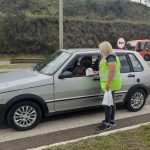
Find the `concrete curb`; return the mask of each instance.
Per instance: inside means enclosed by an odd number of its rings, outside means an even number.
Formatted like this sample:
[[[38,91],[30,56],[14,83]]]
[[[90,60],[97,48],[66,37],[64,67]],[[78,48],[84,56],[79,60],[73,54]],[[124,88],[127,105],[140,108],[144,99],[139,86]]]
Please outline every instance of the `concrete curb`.
[[[45,149],[56,146],[63,145],[70,143],[72,143],[76,142],[90,138],[98,137],[102,136],[106,136],[110,134],[124,131],[135,129],[140,127],[144,125],[150,125],[150,122],[146,122],[148,123],[144,123],[128,127],[118,129],[114,130],[101,133],[100,133],[96,135],[87,136],[82,138],[80,138],[73,140],[62,142],[57,143],[48,145],[49,146],[44,146],[36,148],[28,149],[26,150],[40,150]]]

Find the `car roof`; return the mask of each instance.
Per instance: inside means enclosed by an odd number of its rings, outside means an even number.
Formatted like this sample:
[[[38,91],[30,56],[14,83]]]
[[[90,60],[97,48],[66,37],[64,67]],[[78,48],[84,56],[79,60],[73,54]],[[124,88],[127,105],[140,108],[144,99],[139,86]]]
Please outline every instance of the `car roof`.
[[[97,52],[95,53],[100,52],[98,48],[80,48],[82,49],[78,48],[74,48],[72,49],[65,49],[61,50],[63,51],[71,53],[87,53],[92,52],[90,53],[95,52]],[[122,53],[138,53],[134,51],[125,50],[117,49],[113,49],[115,53],[116,52],[119,53],[117,52]]]

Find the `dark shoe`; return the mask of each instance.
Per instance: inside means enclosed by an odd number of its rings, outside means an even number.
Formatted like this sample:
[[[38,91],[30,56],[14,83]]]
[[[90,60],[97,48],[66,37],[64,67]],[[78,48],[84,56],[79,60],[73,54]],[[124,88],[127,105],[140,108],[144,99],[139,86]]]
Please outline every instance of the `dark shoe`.
[[[114,121],[110,121],[110,126],[116,126],[116,123]]]
[[[97,130],[100,131],[104,131],[111,128],[111,126],[109,125],[104,124],[106,123],[102,123],[101,125],[97,127]]]

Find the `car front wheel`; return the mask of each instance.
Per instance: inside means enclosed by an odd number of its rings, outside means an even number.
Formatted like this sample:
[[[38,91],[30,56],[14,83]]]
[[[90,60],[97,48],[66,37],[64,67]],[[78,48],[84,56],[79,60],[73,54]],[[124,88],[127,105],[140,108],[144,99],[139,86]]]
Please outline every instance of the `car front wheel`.
[[[22,131],[29,130],[35,127],[40,121],[42,117],[42,113],[40,108],[36,103],[29,101],[26,101],[18,103],[11,107],[7,115],[7,121],[10,126],[11,127],[15,129],[15,130]]]
[[[146,92],[145,94],[144,90],[140,89],[136,89],[128,93],[125,99],[125,106],[128,110],[133,112],[138,111],[142,109],[145,103],[146,99]]]

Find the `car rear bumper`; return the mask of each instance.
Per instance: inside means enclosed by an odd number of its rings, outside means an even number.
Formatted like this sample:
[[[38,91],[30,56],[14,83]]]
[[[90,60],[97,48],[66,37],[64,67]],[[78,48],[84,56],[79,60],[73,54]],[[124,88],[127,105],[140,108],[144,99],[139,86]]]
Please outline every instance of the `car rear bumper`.
[[[0,122],[3,122],[5,120],[6,110],[6,105],[2,105],[1,103],[0,108]]]

